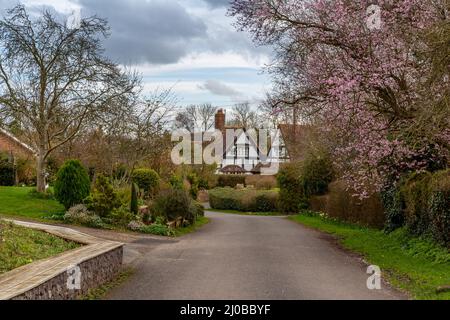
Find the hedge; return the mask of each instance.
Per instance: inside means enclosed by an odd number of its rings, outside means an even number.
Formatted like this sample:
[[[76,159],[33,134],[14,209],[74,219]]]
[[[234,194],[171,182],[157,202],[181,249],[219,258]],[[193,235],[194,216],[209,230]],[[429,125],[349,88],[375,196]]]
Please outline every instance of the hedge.
[[[400,188],[401,195],[404,205],[404,215],[405,223],[410,232],[415,235],[426,235],[430,236],[443,245],[450,247],[450,169],[433,173],[425,172],[411,175]]]
[[[209,191],[209,197],[211,208],[221,210],[234,210],[244,212],[277,212],[278,210],[279,196],[277,191],[250,190],[250,189],[237,190],[229,187],[217,188]]]
[[[217,187],[229,187],[233,188],[237,186],[239,184],[245,185],[246,181],[246,175],[218,175],[217,178]]]

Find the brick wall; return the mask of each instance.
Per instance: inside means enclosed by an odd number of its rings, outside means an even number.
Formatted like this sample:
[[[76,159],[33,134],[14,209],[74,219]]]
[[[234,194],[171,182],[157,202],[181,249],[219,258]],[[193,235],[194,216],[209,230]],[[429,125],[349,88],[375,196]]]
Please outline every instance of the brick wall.
[[[9,154],[13,153],[13,156],[28,159],[33,157],[33,153],[25,147],[1,131],[0,132],[0,152],[4,152]]]

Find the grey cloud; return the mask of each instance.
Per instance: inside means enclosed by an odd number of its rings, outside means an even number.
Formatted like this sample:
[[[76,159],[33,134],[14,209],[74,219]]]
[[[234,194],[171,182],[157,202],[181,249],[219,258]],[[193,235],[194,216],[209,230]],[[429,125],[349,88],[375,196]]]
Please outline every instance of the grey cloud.
[[[214,8],[222,7],[226,7],[230,4],[230,0],[204,0],[208,5]]]
[[[107,18],[111,27],[111,37],[106,44],[107,54],[123,63],[130,64],[147,62],[157,64],[167,64],[176,62],[188,53],[190,42],[206,36],[207,28],[203,21],[190,15],[182,6],[175,2],[158,0],[146,1],[132,0],[128,1],[118,0],[80,0],[79,2],[83,7],[83,14],[96,14],[101,17]]]
[[[219,81],[215,80],[207,80],[203,85],[199,85],[200,89],[208,91],[214,95],[230,97],[237,97],[242,95],[242,93],[241,93],[230,86],[227,85]]]

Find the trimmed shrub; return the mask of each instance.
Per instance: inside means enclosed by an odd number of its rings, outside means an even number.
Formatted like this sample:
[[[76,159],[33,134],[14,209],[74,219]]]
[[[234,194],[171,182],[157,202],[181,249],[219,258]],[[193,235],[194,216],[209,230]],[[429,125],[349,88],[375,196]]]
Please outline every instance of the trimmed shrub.
[[[1,159],[0,157],[0,186],[13,186],[15,183],[15,169],[13,164],[6,159]]]
[[[137,215],[139,210],[138,201],[138,188],[136,184],[132,182],[131,187],[131,194],[130,209],[131,213]]]
[[[217,187],[228,187],[235,188],[238,184],[245,185],[247,175],[218,175],[217,178]]]
[[[155,190],[158,187],[160,178],[157,172],[151,169],[147,169],[143,168],[144,169],[135,169],[132,174],[131,178],[133,183],[136,183],[139,188],[139,189],[144,190],[144,191],[147,195],[151,195]]]
[[[151,210],[153,214],[157,216],[161,216],[165,218],[169,221],[175,220],[179,218],[186,218],[189,214],[190,207],[192,200],[184,190],[174,189],[163,191],[158,197],[157,197],[153,203]]]
[[[301,172],[301,178],[305,194],[308,198],[314,195],[318,196],[326,194],[328,190],[328,185],[332,182],[333,178],[333,171],[331,162],[327,155],[309,155],[304,161],[302,165]]]
[[[121,204],[120,200],[117,194],[114,190],[112,185],[107,177],[101,174],[97,176],[92,193],[87,199],[86,197],[85,203],[88,209],[94,212],[101,217],[108,217],[114,209],[120,208]]]
[[[209,191],[210,204],[213,209],[226,210],[232,210],[244,212],[278,212],[278,192],[274,191],[262,191],[245,189],[241,190],[237,190],[229,187],[224,188],[217,188]]]
[[[428,235],[440,243],[445,246],[450,247],[450,169],[433,173],[417,173],[410,176],[401,188],[402,196],[404,200],[405,210],[404,210],[406,226],[411,233],[415,235]]]
[[[251,175],[247,176],[246,175],[245,184],[247,186],[254,186],[256,189],[261,190],[269,190],[273,189],[277,187],[277,181],[276,176]]]
[[[297,214],[302,210],[308,208],[308,200],[305,194],[303,184],[301,177],[302,173],[302,168],[300,163],[291,163],[289,164],[285,164],[280,170],[277,176],[278,184],[280,188],[279,202],[280,202],[279,208],[281,212],[288,214]]]
[[[68,160],[58,171],[54,187],[55,198],[68,209],[75,205],[82,203],[85,198],[89,195],[90,189],[90,180],[86,170],[78,160]]]
[[[342,181],[337,181],[329,185],[329,192],[327,195],[319,196],[312,196],[309,202],[311,210],[326,213],[330,218],[334,218],[339,220],[382,229],[385,224],[385,215],[383,206],[379,195],[375,194],[368,198],[362,200],[356,197],[354,197],[352,191],[347,189],[347,186]]]
[[[380,195],[386,217],[385,228],[385,232],[391,232],[403,226],[405,222],[404,211],[404,202],[402,199],[402,195],[397,185],[391,185],[383,190]]]

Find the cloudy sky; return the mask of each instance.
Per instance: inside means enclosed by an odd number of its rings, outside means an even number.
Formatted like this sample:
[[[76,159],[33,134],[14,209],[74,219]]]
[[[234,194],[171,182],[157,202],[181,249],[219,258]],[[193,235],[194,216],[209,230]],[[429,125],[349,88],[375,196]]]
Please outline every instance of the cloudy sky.
[[[237,102],[248,100],[255,104],[270,88],[270,82],[267,76],[261,73],[262,67],[269,62],[270,52],[268,48],[258,48],[253,45],[248,34],[236,31],[232,25],[233,19],[226,16],[228,0],[22,0],[21,2],[33,10],[42,10],[44,6],[51,7],[64,14],[69,15],[75,10],[81,10],[81,16],[97,15],[108,19],[111,29],[111,37],[105,43],[107,55],[122,65],[135,67],[142,75],[146,92],[161,88],[172,87],[179,100],[181,105],[210,102],[218,106],[228,107]],[[18,0],[0,0],[0,6],[3,16],[4,8],[13,6]]]

